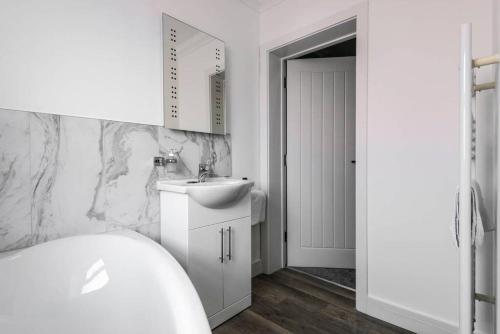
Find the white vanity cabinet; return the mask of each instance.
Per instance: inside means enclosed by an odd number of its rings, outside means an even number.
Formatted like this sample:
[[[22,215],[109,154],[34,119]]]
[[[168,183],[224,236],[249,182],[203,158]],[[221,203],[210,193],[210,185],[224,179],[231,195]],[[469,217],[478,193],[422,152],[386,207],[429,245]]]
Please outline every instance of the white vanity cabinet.
[[[209,208],[201,205],[188,194],[164,191],[159,186],[161,199],[161,243],[180,263],[186,270],[201,299],[212,329],[251,305],[251,233],[250,210],[250,196],[249,192],[229,205],[219,208]]]
[[[199,294],[205,308],[208,317],[215,317],[210,323],[220,323],[215,320],[217,313],[229,308],[237,303],[250,304],[251,282],[251,266],[249,253],[250,245],[250,217],[239,219],[195,229],[189,231],[188,268],[188,273]],[[248,301],[244,300],[247,296]]]

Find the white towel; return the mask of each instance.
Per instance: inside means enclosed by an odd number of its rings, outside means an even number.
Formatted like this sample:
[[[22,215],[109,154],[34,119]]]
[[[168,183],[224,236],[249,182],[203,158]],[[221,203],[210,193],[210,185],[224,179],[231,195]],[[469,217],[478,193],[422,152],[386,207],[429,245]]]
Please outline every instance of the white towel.
[[[478,185],[474,182],[471,187],[471,212],[472,234],[472,244],[478,246],[482,244],[484,239],[484,229],[483,222],[479,208],[478,189],[477,190]],[[455,208],[454,217],[451,228],[455,242],[456,246],[459,247],[459,228],[460,224],[459,213],[459,189],[457,189],[455,200]]]
[[[251,226],[265,221],[266,207],[266,196],[263,190],[253,188],[251,191]]]

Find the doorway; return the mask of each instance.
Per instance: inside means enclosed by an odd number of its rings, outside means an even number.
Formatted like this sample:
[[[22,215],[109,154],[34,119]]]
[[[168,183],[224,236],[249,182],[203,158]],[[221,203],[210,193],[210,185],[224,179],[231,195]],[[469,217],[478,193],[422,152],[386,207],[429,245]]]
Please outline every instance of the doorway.
[[[261,186],[268,196],[267,219],[261,231],[261,250],[264,273],[270,274],[282,268],[289,267],[288,254],[287,205],[287,147],[287,92],[285,80],[288,60],[296,60],[308,55],[320,58],[327,48],[349,41],[356,46],[355,65],[355,186],[355,249],[351,251],[355,256],[356,308],[363,312],[367,312],[368,270],[366,232],[367,228],[366,213],[367,163],[366,157],[367,119],[367,88],[368,68],[367,64],[368,36],[368,6],[359,5],[307,27],[302,28],[277,40],[261,46],[261,116]]]
[[[283,91],[286,96],[286,156],[287,222],[287,266],[337,285],[355,290],[355,97],[356,38],[352,38],[286,61],[286,86]]]

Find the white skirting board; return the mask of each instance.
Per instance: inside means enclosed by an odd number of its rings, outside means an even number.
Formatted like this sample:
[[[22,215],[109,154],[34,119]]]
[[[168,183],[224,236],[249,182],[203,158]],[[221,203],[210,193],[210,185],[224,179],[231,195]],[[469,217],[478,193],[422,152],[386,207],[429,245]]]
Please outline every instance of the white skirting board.
[[[455,334],[458,330],[458,323],[454,323],[438,318],[434,317],[431,315],[387,301],[377,297],[368,296],[367,301],[367,314],[371,316],[395,325],[420,334]]]

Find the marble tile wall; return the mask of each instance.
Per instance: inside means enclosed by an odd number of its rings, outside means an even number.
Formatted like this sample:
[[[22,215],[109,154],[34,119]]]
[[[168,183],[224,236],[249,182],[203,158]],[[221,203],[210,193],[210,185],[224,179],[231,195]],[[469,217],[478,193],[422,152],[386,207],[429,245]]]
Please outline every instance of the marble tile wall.
[[[71,235],[103,232],[126,228],[133,229],[157,241],[160,237],[159,195],[154,185],[159,178],[173,178],[190,177],[196,175],[199,162],[210,160],[215,173],[222,176],[231,176],[231,137],[171,130],[155,126],[55,115],[4,110],[0,109],[0,252],[29,246],[42,242]],[[165,168],[154,168],[152,162],[154,156],[166,154],[170,148],[178,151],[180,159],[175,173],[166,173]]]

